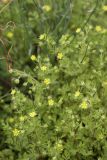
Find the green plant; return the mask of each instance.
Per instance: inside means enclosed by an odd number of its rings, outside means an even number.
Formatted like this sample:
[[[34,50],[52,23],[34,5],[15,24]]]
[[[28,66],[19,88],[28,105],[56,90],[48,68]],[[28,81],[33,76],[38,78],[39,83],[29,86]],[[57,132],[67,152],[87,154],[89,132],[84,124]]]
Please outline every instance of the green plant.
[[[1,139],[0,150],[0,160],[15,160],[61,160],[107,160],[106,150],[107,152],[107,112],[106,108],[107,104],[107,72],[106,67],[107,63],[106,46],[107,35],[106,22],[102,23],[102,17],[106,18],[106,5],[103,6],[104,2],[99,2],[87,1],[82,11],[81,8],[85,1],[75,1],[75,3],[67,0],[63,1],[33,1],[29,0],[25,2],[19,1],[13,3],[11,7],[15,8],[15,13],[17,13],[18,8],[22,9],[20,14],[24,14],[24,27],[31,25],[29,32],[18,26],[11,32],[9,31],[4,32],[4,36],[8,37],[9,46],[13,45],[12,54],[14,50],[16,54],[19,50],[22,55],[20,58],[22,63],[16,65],[12,68],[9,71],[12,78],[12,85],[11,92],[8,92],[7,97],[1,97],[0,100],[1,109],[0,116],[0,135]],[[68,6],[72,8],[69,4],[74,4],[74,8],[78,7],[81,19],[80,22],[75,8],[72,13],[74,15],[72,21],[70,21],[70,16],[71,10],[65,8]],[[16,44],[20,37],[18,37],[19,33],[25,36],[26,45],[23,45],[22,41],[17,47]],[[29,48],[27,44],[31,44],[33,48],[27,56],[27,57],[24,56],[23,52]],[[23,20],[20,22],[18,18],[19,14],[14,14],[12,13],[13,20],[15,18],[17,24],[21,25]],[[32,13],[26,12],[32,8],[37,6],[37,10]],[[31,67],[31,68],[26,67],[24,58],[26,58]],[[24,67],[23,72],[17,68],[23,68],[23,61],[24,63]],[[24,11],[22,6],[29,7]],[[34,37],[31,31],[38,34]],[[96,22],[98,14],[99,16],[99,22]],[[55,13],[51,12],[53,8],[55,8]],[[28,20],[25,15],[28,13]],[[9,16],[5,12],[5,17]],[[37,50],[34,49],[36,44]],[[17,6],[20,3],[21,7]],[[85,11],[89,9],[88,13]],[[89,12],[91,8],[92,13]],[[17,53],[16,57],[20,55]],[[91,7],[95,4],[94,8]],[[45,24],[44,26],[40,24]]]
[[[40,54],[36,57],[31,58],[32,63],[34,63],[34,68],[32,73],[28,73],[15,70],[11,71],[16,78],[12,82],[20,83],[21,78],[25,80],[20,90],[18,88],[14,88],[11,93],[12,97],[12,102],[8,109],[8,116],[2,123],[3,133],[6,137],[6,144],[9,150],[14,150],[15,156],[14,154],[15,159],[37,159],[40,157],[48,157],[48,159],[73,159],[77,160],[86,159],[93,160],[104,156],[104,151],[106,147],[106,136],[107,130],[106,126],[107,122],[106,117],[106,70],[104,69],[106,65],[106,52],[102,52],[101,46],[98,54],[97,47],[90,40],[90,36],[94,29],[90,28],[86,34],[82,31],[78,32],[75,39],[69,34],[62,35],[57,44],[56,44],[54,40],[50,35],[42,36],[38,42],[42,49],[42,54]],[[45,47],[47,46],[48,55],[45,54]],[[95,36],[97,36],[95,32]],[[99,33],[99,35],[103,33]]]

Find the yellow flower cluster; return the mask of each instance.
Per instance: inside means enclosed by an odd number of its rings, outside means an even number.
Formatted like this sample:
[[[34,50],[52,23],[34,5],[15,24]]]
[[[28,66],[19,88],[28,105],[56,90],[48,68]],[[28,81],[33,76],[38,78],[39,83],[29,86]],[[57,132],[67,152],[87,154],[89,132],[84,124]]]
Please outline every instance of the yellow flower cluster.
[[[41,69],[42,71],[46,71],[47,69],[47,67],[46,66],[42,66]]]
[[[39,40],[45,40],[47,36],[45,32],[43,35],[42,33],[39,37]]]
[[[20,133],[23,133],[23,131],[19,130],[16,128],[12,130],[13,136],[17,137]],[[32,118],[36,116],[38,114],[34,111],[30,112],[27,114]],[[27,116],[20,116],[19,119],[19,121],[23,122],[24,121],[27,119]],[[12,123],[13,121],[14,123],[14,119],[12,118],[11,117],[8,121]]]
[[[61,151],[63,150],[63,145],[61,139],[60,141],[56,143],[55,148],[56,150]]]
[[[63,53],[59,52],[57,55],[57,59],[60,60],[63,58]]]
[[[81,28],[77,28],[76,31],[76,33],[80,33],[81,32]]]
[[[46,12],[50,12],[52,8],[51,7],[50,5],[45,5],[41,8]]]
[[[106,33],[107,31],[107,29],[103,28],[100,26],[96,26],[95,28],[96,32],[102,33]]]
[[[13,131],[12,131],[14,136],[16,137],[20,134],[20,130],[19,130],[15,128]]]
[[[32,55],[31,58],[32,61],[36,61],[37,59],[35,55]]]
[[[34,117],[38,114],[37,113],[33,111],[34,112],[30,112],[29,115],[32,119]]]
[[[15,95],[16,91],[17,90],[13,89],[12,88],[11,95]]]
[[[49,78],[45,78],[47,79],[44,79],[44,83],[45,85],[49,85],[51,82]]]
[[[10,39],[14,38],[13,37],[13,33],[12,32],[8,32],[6,36]]]
[[[75,98],[79,97],[81,93],[79,92],[81,91],[76,91],[75,94]]]
[[[83,101],[80,106],[80,108],[85,109],[89,108],[88,107],[88,105],[86,101]]]
[[[105,5],[102,7],[103,11],[107,11],[107,5]]]
[[[102,31],[102,27],[100,26],[96,26],[95,29],[97,32],[101,32]]]
[[[55,105],[54,104],[54,100],[53,99],[49,99],[48,101],[48,105],[51,106]]]

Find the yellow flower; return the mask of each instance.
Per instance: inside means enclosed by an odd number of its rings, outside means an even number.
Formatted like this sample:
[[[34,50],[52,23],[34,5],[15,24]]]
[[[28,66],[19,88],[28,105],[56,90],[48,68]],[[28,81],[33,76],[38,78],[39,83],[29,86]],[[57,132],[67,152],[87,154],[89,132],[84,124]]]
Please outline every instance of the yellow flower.
[[[29,116],[33,118],[34,117],[38,114],[35,112],[31,112],[30,111]]]
[[[46,71],[47,69],[47,67],[46,66],[42,66],[41,69],[42,71]]]
[[[36,59],[37,59],[35,55],[32,55],[31,58],[32,61],[36,61]]]
[[[54,100],[50,99],[48,101],[49,106],[53,106],[54,104]]]
[[[76,91],[75,94],[75,98],[79,97],[81,93],[78,91]]]
[[[13,37],[13,33],[12,32],[8,32],[6,36],[11,39]]]
[[[103,11],[107,11],[107,5],[105,5],[102,7]]]
[[[83,101],[80,106],[80,108],[85,109],[89,108],[88,107],[88,105],[86,101]]]
[[[24,116],[20,116],[19,119],[22,123],[25,119],[25,117]]]
[[[102,86],[105,87],[107,87],[107,81],[103,81],[105,82],[102,82]]]
[[[8,120],[11,124],[12,122],[13,124],[14,120],[13,118],[9,118]]]
[[[39,40],[45,40],[46,38],[46,34],[44,34],[46,33],[42,34],[39,36]]]
[[[81,28],[77,28],[76,31],[76,33],[80,33],[81,32]]]
[[[51,81],[49,80],[51,79],[47,78],[44,80],[44,84],[49,85]]]
[[[15,95],[16,91],[17,90],[13,89],[12,88],[11,95]]]
[[[47,12],[51,11],[51,9],[52,9],[50,5],[44,5],[42,8],[43,10]]]
[[[63,55],[60,51],[57,56],[57,59],[61,60],[63,57]]]
[[[102,27],[100,26],[96,26],[95,29],[97,32],[101,32],[102,31]]]
[[[13,131],[12,131],[14,136],[17,137],[20,133],[20,131],[19,130],[15,128]]]
[[[106,33],[107,31],[107,29],[102,29],[102,33]]]
[[[63,150],[63,145],[61,139],[60,141],[56,143],[55,148],[56,150],[61,151]]]

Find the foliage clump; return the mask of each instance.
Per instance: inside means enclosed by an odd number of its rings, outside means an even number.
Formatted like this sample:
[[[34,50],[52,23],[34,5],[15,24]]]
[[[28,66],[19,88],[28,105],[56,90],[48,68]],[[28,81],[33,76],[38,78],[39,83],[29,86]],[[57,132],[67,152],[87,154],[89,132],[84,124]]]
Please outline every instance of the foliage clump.
[[[31,28],[28,35],[32,37],[30,52],[28,52],[27,59],[23,62],[28,64],[23,70],[23,65],[21,62],[19,67],[10,68],[9,71],[12,78],[12,87],[7,96],[8,99],[1,97],[0,102],[1,107],[0,128],[0,137],[1,142],[0,147],[0,160],[15,160],[69,160],[107,160],[107,113],[106,107],[107,105],[107,72],[106,67],[107,63],[106,44],[107,31],[105,25],[101,26],[100,24],[95,25],[96,24],[97,12],[101,16],[106,17],[106,5],[96,4],[94,10],[92,20],[90,18],[92,14],[88,15],[88,23],[84,24],[83,20],[79,20],[83,25],[78,24],[76,21],[78,15],[74,9],[73,14],[77,16],[72,18],[72,25],[67,13],[62,18],[60,22],[53,32],[52,31],[55,20],[58,22],[59,18],[55,15],[61,16],[63,11],[65,10],[65,6],[69,6],[66,0],[64,4],[60,0],[58,5],[61,5],[58,10],[57,6],[54,14],[52,11],[54,7],[53,3],[49,4],[39,5],[38,11],[29,14],[28,24],[31,23]],[[7,35],[8,41],[13,44],[14,51],[24,50],[22,43],[16,48],[17,34],[21,32],[23,33],[23,29],[15,28],[14,33],[9,31]],[[41,21],[45,21],[46,26],[40,26],[40,27],[44,27],[44,30],[40,30],[38,16],[39,16],[39,9],[43,11],[40,15],[44,15]],[[31,30],[34,31],[35,27],[38,23],[37,29],[38,37],[33,37]],[[92,9],[91,3],[87,2],[85,8],[83,8],[83,14],[87,8]],[[24,5],[32,7],[32,0],[28,0]],[[82,6],[84,1],[79,2],[75,1],[74,8],[76,4]],[[52,19],[52,24],[48,25],[48,24]],[[34,23],[34,16],[36,19],[36,23]],[[18,69],[22,67],[23,71]],[[64,29],[61,24],[65,25]],[[37,50],[34,49],[36,44]],[[16,58],[20,55],[17,53]],[[87,18],[82,15],[82,18]],[[72,6],[69,0],[70,5]]]

